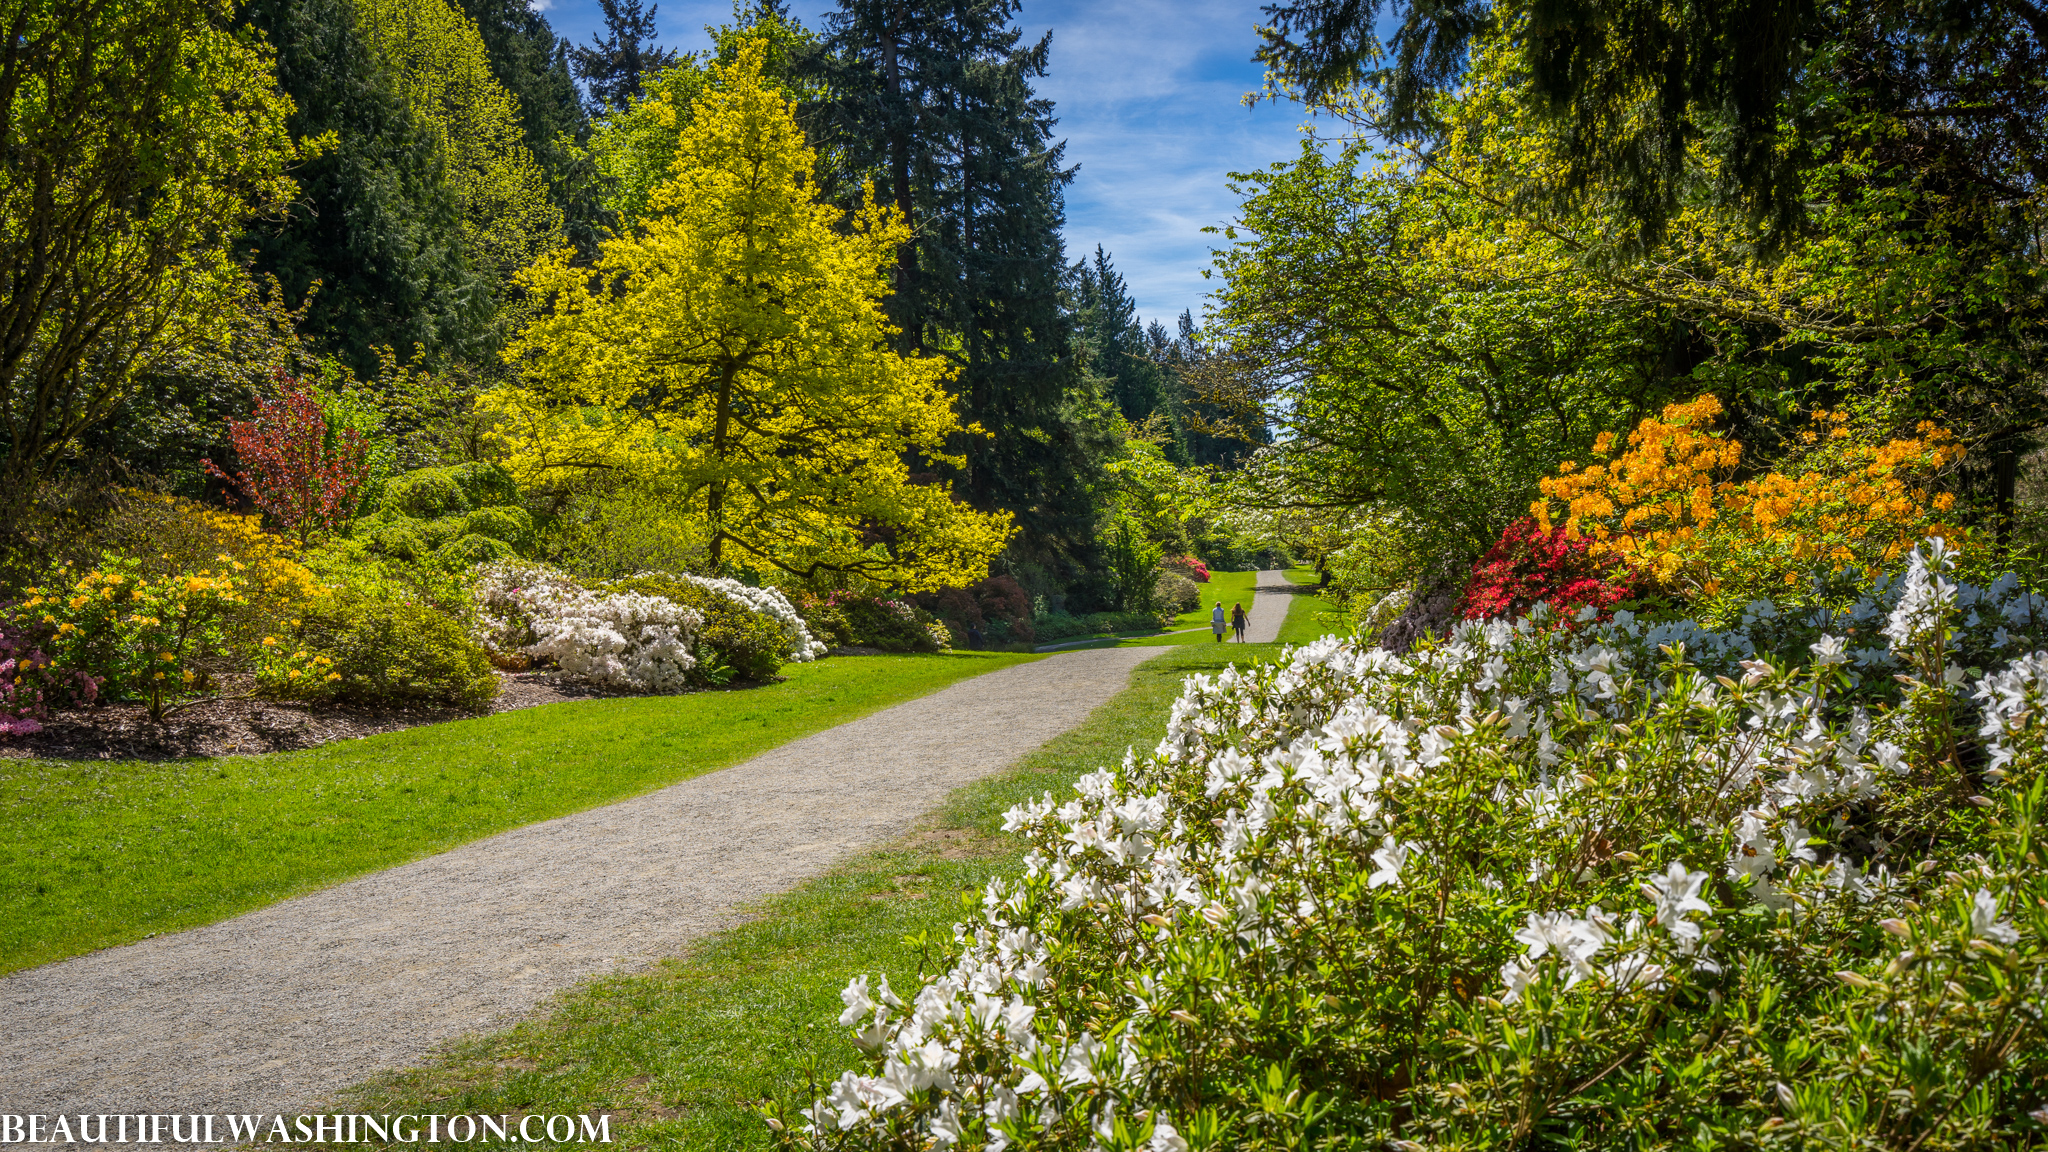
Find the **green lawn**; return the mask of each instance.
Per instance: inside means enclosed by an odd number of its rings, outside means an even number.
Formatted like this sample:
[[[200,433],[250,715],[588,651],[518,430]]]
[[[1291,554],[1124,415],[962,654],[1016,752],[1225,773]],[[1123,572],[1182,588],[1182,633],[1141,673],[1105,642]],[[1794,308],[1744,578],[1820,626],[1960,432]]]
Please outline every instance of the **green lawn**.
[[[1341,608],[1332,601],[1310,592],[1300,592],[1291,597],[1277,642],[1283,645],[1302,644],[1329,634],[1348,635],[1349,620]],[[1174,647],[1205,645],[1222,650],[1256,646],[1240,646],[1227,639],[1219,646],[1206,626],[1208,608],[1204,608],[1196,623],[1201,630],[1109,638],[1074,645],[1064,650],[1097,647],[1169,646]],[[1209,590],[1217,579],[1240,578],[1241,592],[1226,584],[1226,607],[1240,599],[1249,599],[1256,573],[1217,573],[1210,585],[1204,585],[1205,603],[1213,607],[1214,595]],[[1298,584],[1314,584],[1317,578],[1313,569],[1297,568],[1286,573],[1288,579]],[[1190,626],[1177,622],[1175,628]]]
[[[990,877],[1018,871],[1022,843],[1000,833],[1000,815],[1010,804],[1048,789],[1065,796],[1077,775],[1120,759],[1127,745],[1147,749],[1158,741],[1183,675],[1276,657],[1277,645],[1209,646],[1168,651],[1138,668],[1128,689],[1008,773],[955,792],[926,832],[860,856],[826,876],[765,903],[758,920],[705,940],[687,955],[634,975],[603,978],[562,995],[547,1015],[502,1033],[459,1042],[425,1067],[385,1075],[344,1095],[346,1111],[377,1113],[613,1113],[613,1136],[626,1146],[718,1150],[767,1147],[766,1130],[752,1107],[766,1097],[807,1104],[810,1069],[823,1081],[851,1065],[855,1052],[838,1025],[839,992],[854,974],[886,972],[897,989],[915,987],[921,955],[934,958],[962,911],[961,893],[977,893]]]
[[[629,797],[737,762],[767,749],[982,673],[1041,657],[1007,653],[954,653],[945,655],[844,657],[788,667],[783,683],[740,691],[570,702],[344,741],[297,753],[165,762],[0,760],[0,973],[217,920],[361,874],[427,856],[494,833]]]
[[[1303,644],[1330,634],[1349,635],[1350,618],[1336,602],[1310,592],[1297,592],[1294,597],[1278,637],[1281,644]],[[1313,568],[1295,568],[1286,573],[1289,580],[1302,585],[1315,585],[1320,577]]]
[[[1222,600],[1227,615],[1232,604],[1243,603],[1249,608],[1258,576],[1257,572],[1212,572],[1210,581],[1197,585],[1202,597],[1200,606],[1195,610],[1179,615],[1169,627],[1173,629],[1209,627],[1210,615],[1218,600]]]

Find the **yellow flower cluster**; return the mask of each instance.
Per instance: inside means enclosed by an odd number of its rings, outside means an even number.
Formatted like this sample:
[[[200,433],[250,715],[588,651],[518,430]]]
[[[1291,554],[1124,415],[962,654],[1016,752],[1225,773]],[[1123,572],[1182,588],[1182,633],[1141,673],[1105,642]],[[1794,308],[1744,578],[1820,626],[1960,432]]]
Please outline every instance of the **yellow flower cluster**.
[[[1915,437],[1885,440],[1856,435],[1846,414],[1816,411],[1793,468],[1738,481],[1734,477],[1742,458],[1741,446],[1710,426],[1724,410],[1716,397],[1705,395],[1644,420],[1628,434],[1624,451],[1604,463],[1562,465],[1558,475],[1539,482],[1543,497],[1530,510],[1546,531],[1553,527],[1553,502],[1563,506],[1567,536],[1592,539],[1595,551],[1617,556],[1662,585],[1689,594],[1714,596],[1732,585],[1746,594],[1793,584],[1813,574],[1873,569],[1895,560],[1926,535],[1958,539],[1959,528],[1943,519],[1954,507],[1954,496],[1931,490],[1930,480],[1962,457],[1964,448],[1931,421],[1919,424]],[[1615,448],[1611,434],[1600,436],[1595,453],[1608,458]]]

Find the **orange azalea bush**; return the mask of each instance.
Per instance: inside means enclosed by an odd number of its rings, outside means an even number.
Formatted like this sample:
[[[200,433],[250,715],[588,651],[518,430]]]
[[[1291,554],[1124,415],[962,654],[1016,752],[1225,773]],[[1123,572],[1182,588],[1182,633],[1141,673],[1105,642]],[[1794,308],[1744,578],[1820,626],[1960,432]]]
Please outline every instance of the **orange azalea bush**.
[[[1543,496],[1530,510],[1545,530],[1553,526],[1554,505],[1562,504],[1567,538],[1591,538],[1593,552],[1615,556],[1658,584],[1693,599],[1742,598],[1783,591],[1815,577],[1850,572],[1863,576],[1898,559],[1926,536],[1962,539],[1967,534],[1947,519],[1955,497],[1932,489],[1932,480],[1963,457],[1963,448],[1941,427],[1922,421],[1913,437],[1879,441],[1842,413],[1817,411],[1787,469],[1737,481],[1743,447],[1711,426],[1724,410],[1716,396],[1704,395],[1644,420],[1628,434],[1623,452],[1604,462],[1562,465],[1558,475],[1539,482]],[[1597,456],[1609,457],[1615,447],[1613,434],[1603,434],[1594,445]]]

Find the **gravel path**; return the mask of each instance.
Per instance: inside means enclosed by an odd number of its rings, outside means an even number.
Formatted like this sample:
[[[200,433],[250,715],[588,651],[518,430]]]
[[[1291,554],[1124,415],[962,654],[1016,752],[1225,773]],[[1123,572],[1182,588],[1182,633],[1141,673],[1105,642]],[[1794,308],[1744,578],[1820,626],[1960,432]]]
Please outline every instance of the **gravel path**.
[[[417,1064],[439,1041],[520,1018],[557,990],[597,974],[643,965],[735,921],[745,903],[794,887],[855,850],[903,832],[952,789],[1001,769],[1084,717],[1127,685],[1131,670],[1158,649],[1130,648],[1069,653],[987,674],[642,797],[516,830],[209,926],[0,977],[0,1113],[254,1113],[301,1109],[383,1068]]]
[[[1281,570],[1263,570],[1258,573],[1246,631],[1246,643],[1271,643],[1277,641],[1279,633],[1292,602],[1294,586]]]

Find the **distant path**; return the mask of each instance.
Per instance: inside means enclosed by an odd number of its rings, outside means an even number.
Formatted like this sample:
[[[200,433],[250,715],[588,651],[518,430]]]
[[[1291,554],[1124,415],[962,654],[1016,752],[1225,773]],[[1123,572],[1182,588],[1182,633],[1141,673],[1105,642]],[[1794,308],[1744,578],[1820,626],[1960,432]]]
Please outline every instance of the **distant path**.
[[[1262,570],[1257,575],[1246,634],[1246,643],[1269,643],[1276,642],[1298,586],[1287,579],[1283,570]],[[1212,626],[1205,623],[1197,627],[1173,629],[1147,636],[1125,637],[1123,642],[1141,644],[1158,636],[1210,631]],[[1049,652],[1103,642],[1104,637],[1092,637],[1036,647],[1035,652]]]
[[[244,1113],[300,1110],[382,1069],[418,1064],[438,1041],[517,1020],[554,992],[594,975],[645,964],[733,922],[747,903],[790,889],[856,850],[902,833],[956,787],[998,771],[1084,718],[1127,685],[1132,669],[1159,650],[1128,648],[1069,653],[987,674],[644,796],[516,830],[204,927],[0,977],[0,1113]]]
[[[1261,570],[1254,591],[1254,599],[1246,631],[1246,643],[1272,643],[1278,640],[1279,633],[1293,601],[1295,587],[1282,570]]]

